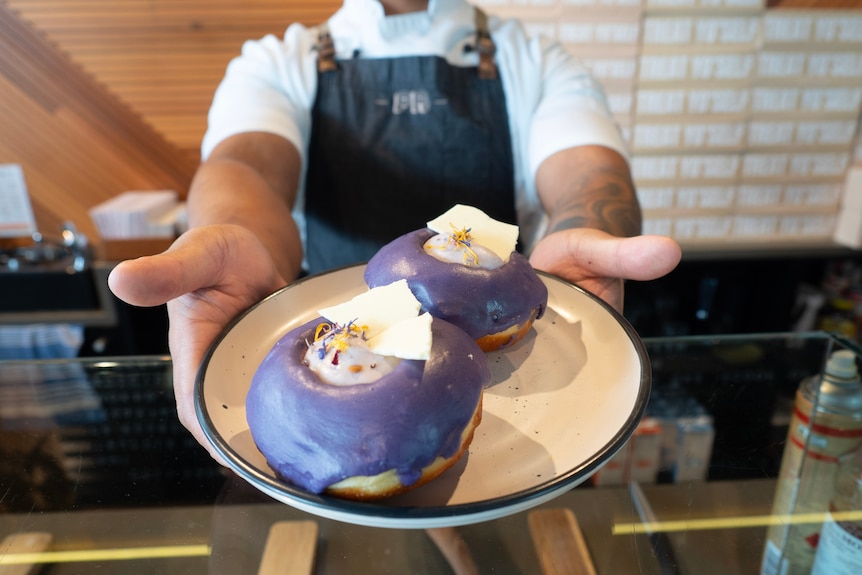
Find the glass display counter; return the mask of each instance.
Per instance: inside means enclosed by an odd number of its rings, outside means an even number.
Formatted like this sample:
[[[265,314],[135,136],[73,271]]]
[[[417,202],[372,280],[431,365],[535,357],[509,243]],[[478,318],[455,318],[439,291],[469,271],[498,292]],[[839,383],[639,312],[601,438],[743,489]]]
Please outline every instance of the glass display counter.
[[[782,519],[772,515],[773,498],[795,392],[802,379],[820,372],[832,351],[846,348],[862,356],[856,343],[824,332],[644,339],[652,370],[652,392],[643,422],[624,448],[590,479],[547,503],[491,521],[435,530],[366,527],[315,516],[274,501],[215,463],[176,421],[169,357],[138,357],[0,362],[0,574],[135,573],[335,573],[498,574],[590,573],[622,575],[632,573],[759,574],[769,525]]]

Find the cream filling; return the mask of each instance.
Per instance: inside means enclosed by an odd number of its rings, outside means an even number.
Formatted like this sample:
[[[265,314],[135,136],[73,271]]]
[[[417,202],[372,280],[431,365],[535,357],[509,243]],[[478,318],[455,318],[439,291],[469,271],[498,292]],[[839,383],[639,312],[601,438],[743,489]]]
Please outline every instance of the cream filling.
[[[495,252],[472,240],[468,245],[455,239],[452,233],[438,233],[427,240],[423,246],[424,252],[436,259],[448,263],[456,263],[465,265],[469,267],[478,267],[491,270],[501,267],[504,262]]]
[[[341,346],[329,344],[324,349],[320,341],[315,342],[310,345],[304,356],[304,363],[324,382],[331,385],[346,386],[371,383],[391,373],[400,362],[401,358],[381,355],[371,350],[366,342],[361,337],[349,337],[349,345]]]

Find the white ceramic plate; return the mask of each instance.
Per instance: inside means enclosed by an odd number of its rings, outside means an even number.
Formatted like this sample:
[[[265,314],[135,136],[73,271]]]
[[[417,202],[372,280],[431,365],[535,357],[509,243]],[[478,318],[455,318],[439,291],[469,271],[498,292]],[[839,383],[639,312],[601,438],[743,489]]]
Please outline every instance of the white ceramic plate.
[[[210,441],[238,475],[273,498],[314,515],[373,527],[426,528],[463,525],[494,519],[534,507],[561,494],[587,479],[616,453],[633,432],[645,409],[650,390],[650,368],[645,348],[634,330],[620,314],[586,291],[548,275],[540,274],[550,291],[547,312],[520,343],[507,350],[489,354],[494,380],[484,396],[483,416],[467,455],[438,479],[409,493],[376,503],[361,503],[312,494],[276,479],[252,441],[245,413],[245,399],[253,374],[274,343],[289,330],[317,316],[317,309],[345,301],[364,291],[363,266],[355,266],[300,280],[261,301],[232,323],[214,343],[202,363],[196,383],[197,415]]]

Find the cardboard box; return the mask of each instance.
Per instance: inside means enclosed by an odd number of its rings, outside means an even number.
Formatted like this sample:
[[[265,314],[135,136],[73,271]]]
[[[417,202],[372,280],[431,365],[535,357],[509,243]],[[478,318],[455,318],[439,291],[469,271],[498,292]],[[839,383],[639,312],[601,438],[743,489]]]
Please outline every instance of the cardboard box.
[[[619,451],[598,471],[590,478],[594,486],[624,485],[631,482],[646,483],[654,483],[658,475],[663,437],[663,429],[659,421],[653,418],[645,417],[639,423],[631,437]]]
[[[669,216],[654,216],[644,212],[642,227],[643,234],[654,235],[658,235],[672,237],[673,233],[673,218]]]
[[[776,235],[779,216],[767,214],[765,215],[735,215],[732,219],[732,231],[730,235],[738,239],[765,238],[772,238]]]
[[[631,452],[631,444],[632,440],[630,439],[597,471],[591,477],[591,481],[594,486],[604,486],[625,485],[628,481]]]
[[[791,183],[784,185],[782,205],[788,207],[800,207],[807,208],[812,207],[833,208],[837,209],[840,205],[840,201],[843,189],[843,184],[836,182],[814,182],[804,183]]]
[[[851,210],[856,210],[862,213],[862,166],[849,169],[846,174],[841,201],[842,208],[847,208]]]
[[[736,205],[741,208],[779,208],[782,204],[783,188],[783,184],[779,183],[773,183],[769,184],[742,184],[737,187]]]
[[[677,422],[677,454],[673,470],[673,478],[675,482],[692,481],[701,481],[707,479],[709,465],[713,447],[715,432],[711,415],[703,415],[698,417],[682,418]]]
[[[689,183],[732,184],[737,182],[743,155],[738,153],[716,154],[635,154],[631,161],[633,177],[638,187],[644,185],[648,186],[666,182]]]
[[[660,83],[713,82],[736,82],[749,81],[754,77],[757,66],[756,53],[751,50],[727,50],[699,49],[694,45],[674,47],[671,51],[660,50],[648,51],[645,48],[640,57],[638,79],[642,83]]]
[[[729,214],[724,215],[707,215],[677,216],[674,223],[673,236],[676,240],[699,239],[722,239],[730,236],[733,224],[733,217]]]
[[[638,73],[639,58],[636,52],[624,47],[617,47],[599,52],[574,54],[591,72],[593,76],[604,84],[610,82],[625,83],[634,86]]]
[[[862,248],[862,166],[849,169],[847,173],[841,203],[841,208],[837,219],[833,239],[838,243],[853,248]]]
[[[681,186],[677,188],[675,207],[680,209],[695,210],[725,210],[733,207],[737,191],[736,186],[719,186]]]
[[[716,121],[705,118],[684,121],[663,119],[649,120],[641,118],[635,124],[633,133],[632,148],[635,152],[676,151],[741,151],[745,148],[747,128],[747,122],[742,120],[732,121],[720,120]]]
[[[738,177],[741,163],[739,154],[711,154],[695,155],[680,155],[678,176],[681,180],[703,180],[726,181]]]
[[[836,225],[833,235],[833,239],[835,242],[848,247],[856,249],[862,248],[862,211],[858,210],[848,210],[842,209],[837,218]]]
[[[779,237],[818,239],[831,238],[836,230],[838,215],[837,210],[830,213],[812,214],[785,214],[780,216],[777,226],[776,232]]]
[[[481,7],[490,14],[496,14],[496,10],[510,10],[514,9],[524,11],[539,9],[545,9],[554,8],[558,5],[558,0],[476,0],[476,5]]]
[[[843,117],[857,117],[862,109],[862,85],[855,84],[829,86],[817,85],[804,86],[754,85],[751,89],[751,112],[756,117],[775,115],[814,116],[820,118]]]
[[[759,183],[743,180],[737,188],[736,203],[737,208],[748,211],[767,210],[779,210],[803,212],[810,212],[814,210],[824,210],[837,211],[843,188],[841,181],[822,181],[814,179],[802,182],[795,180],[788,182],[784,181],[764,182]]]
[[[639,118],[668,116],[675,118],[705,116],[703,115],[720,116],[725,120],[730,121],[746,119],[750,109],[751,97],[751,89],[748,83],[736,85],[701,83],[695,84],[658,87],[642,86],[637,90],[635,104],[635,115]]]
[[[782,50],[765,48],[757,54],[754,77],[760,82],[783,82],[791,84],[818,82],[827,82],[846,83],[862,81],[862,50],[811,50],[806,47],[799,47]]]
[[[646,416],[641,421],[636,429],[631,442],[631,451],[629,461],[629,482],[649,484],[656,482],[658,474],[661,455],[662,439],[663,430],[658,420]]]
[[[745,154],[741,164],[741,176],[743,180],[754,181],[759,179],[802,178],[814,178],[843,177],[849,163],[850,156],[848,152],[829,152],[801,151],[799,152],[750,152]]]
[[[642,24],[640,11],[609,10],[590,10],[585,12],[582,8],[563,7],[559,17],[558,36],[559,41],[578,54],[587,53],[600,54],[609,49],[622,49],[633,55],[638,52],[641,39]]]
[[[706,13],[713,12],[725,12],[729,10],[741,12],[762,12],[766,7],[766,0],[645,0],[645,9],[651,12],[702,12]]]
[[[711,211],[726,212],[734,207],[737,190],[736,185],[668,184],[667,185],[643,186],[637,188],[637,194],[644,214],[660,215],[659,211],[678,216],[680,212],[686,213],[697,212],[702,214]]]
[[[748,124],[748,132],[747,147],[754,149],[764,149],[817,148],[822,151],[830,148],[836,151],[843,151],[848,149],[853,143],[856,131],[856,119],[800,119],[787,117],[770,119],[752,119]]]
[[[675,207],[676,190],[674,186],[638,186],[636,189],[636,194],[645,217],[646,219],[648,211],[667,210]]]
[[[768,10],[763,17],[763,37],[764,45],[769,46],[785,44],[808,44],[842,46],[862,45],[862,15],[859,11],[823,10],[782,10]]]
[[[699,47],[742,48],[753,50],[759,46],[760,36],[760,15],[664,15],[647,13],[643,23],[643,49],[648,50],[654,46]]]
[[[565,7],[573,7],[591,9],[591,8],[612,9],[622,9],[628,11],[632,11],[639,12],[643,7],[643,0],[559,0],[560,4]]]

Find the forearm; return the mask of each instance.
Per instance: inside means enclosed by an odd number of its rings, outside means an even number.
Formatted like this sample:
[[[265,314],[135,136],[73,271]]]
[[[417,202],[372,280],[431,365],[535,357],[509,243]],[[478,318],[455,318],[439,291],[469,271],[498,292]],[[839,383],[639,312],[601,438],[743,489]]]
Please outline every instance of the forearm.
[[[548,234],[571,228],[593,228],[602,230],[619,237],[635,236],[641,233],[641,212],[627,162],[621,155],[611,149],[599,146],[584,146],[560,152],[545,160],[538,170],[536,182],[540,198],[549,217]]]
[[[301,242],[298,230],[291,214],[291,207],[295,194],[298,177],[290,170],[275,177],[229,154],[215,155],[201,166],[192,183],[188,199],[189,225],[195,227],[213,224],[232,224],[244,227],[252,231],[269,251],[282,277],[289,281],[298,275],[302,258]],[[285,163],[291,164],[290,158],[285,158]]]

